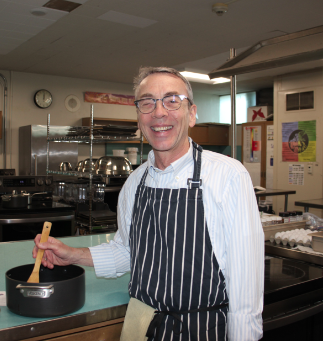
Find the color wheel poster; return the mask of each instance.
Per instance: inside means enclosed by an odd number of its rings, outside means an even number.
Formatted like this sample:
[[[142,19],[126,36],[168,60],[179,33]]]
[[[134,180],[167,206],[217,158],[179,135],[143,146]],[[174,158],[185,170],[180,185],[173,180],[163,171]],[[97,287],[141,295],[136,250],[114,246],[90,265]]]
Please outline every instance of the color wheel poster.
[[[302,121],[296,122],[282,123],[282,161],[297,162],[316,162],[316,121],[314,120],[312,121]]]

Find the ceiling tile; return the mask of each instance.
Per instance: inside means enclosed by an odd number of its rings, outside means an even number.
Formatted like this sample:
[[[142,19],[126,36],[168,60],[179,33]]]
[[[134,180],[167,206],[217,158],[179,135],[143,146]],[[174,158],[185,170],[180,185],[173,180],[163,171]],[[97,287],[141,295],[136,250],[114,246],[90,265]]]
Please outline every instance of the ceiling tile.
[[[99,16],[98,19],[105,20],[113,22],[127,25],[137,27],[144,28],[152,25],[156,23],[158,21],[145,18],[114,11],[111,10]]]
[[[10,39],[16,39],[20,40],[25,41],[31,38],[33,35],[23,32],[10,31],[1,29],[0,32],[0,37],[4,37]]]
[[[43,6],[48,0],[2,0],[3,2],[14,3],[25,5],[27,3],[32,6],[39,7]]]
[[[0,21],[0,29],[13,30],[19,30],[19,28],[20,24],[18,23],[13,23],[2,21]]]

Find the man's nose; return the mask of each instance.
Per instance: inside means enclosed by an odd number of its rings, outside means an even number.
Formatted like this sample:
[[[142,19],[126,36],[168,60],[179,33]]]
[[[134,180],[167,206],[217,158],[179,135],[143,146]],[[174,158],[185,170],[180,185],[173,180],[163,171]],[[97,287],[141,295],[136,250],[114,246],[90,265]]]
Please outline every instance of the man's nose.
[[[164,107],[161,99],[160,99],[156,101],[156,107],[152,114],[152,116],[157,118],[161,118],[167,115],[168,115],[168,113],[167,111]]]

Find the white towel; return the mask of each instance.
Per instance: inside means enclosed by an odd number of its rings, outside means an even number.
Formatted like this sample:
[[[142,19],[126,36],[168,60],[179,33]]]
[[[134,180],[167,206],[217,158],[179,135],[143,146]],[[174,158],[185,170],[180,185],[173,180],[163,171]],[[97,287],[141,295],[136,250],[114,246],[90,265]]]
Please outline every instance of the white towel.
[[[139,300],[135,299],[136,298],[131,298],[127,309],[125,318],[122,330],[121,335],[120,341],[147,341],[146,333],[149,326],[154,316],[154,312],[156,309],[149,306]]]

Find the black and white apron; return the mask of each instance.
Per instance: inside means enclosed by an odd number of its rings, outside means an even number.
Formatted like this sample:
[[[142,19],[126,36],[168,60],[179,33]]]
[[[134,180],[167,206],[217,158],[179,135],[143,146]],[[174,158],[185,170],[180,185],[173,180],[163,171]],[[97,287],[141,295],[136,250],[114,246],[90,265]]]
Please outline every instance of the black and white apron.
[[[156,309],[157,311],[148,331],[149,340],[191,340],[208,341],[219,340],[226,340],[226,322],[228,307],[228,299],[223,275],[213,251],[207,226],[203,204],[200,174],[202,148],[193,142],[194,174],[192,179],[188,179],[188,188],[172,189],[147,187],[144,183],[149,169],[146,170],[137,188],[130,231],[131,267],[131,279],[129,285],[130,295]]]

